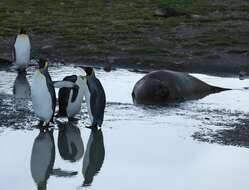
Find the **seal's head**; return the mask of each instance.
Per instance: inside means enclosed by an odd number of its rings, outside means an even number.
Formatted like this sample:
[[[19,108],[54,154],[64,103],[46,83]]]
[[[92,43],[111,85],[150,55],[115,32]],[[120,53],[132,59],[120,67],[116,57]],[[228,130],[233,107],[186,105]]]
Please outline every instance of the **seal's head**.
[[[144,79],[141,79],[134,87],[132,94],[133,102],[136,104],[153,105],[164,104],[168,103],[170,96],[169,90],[168,90],[167,86],[159,80],[148,78]]]

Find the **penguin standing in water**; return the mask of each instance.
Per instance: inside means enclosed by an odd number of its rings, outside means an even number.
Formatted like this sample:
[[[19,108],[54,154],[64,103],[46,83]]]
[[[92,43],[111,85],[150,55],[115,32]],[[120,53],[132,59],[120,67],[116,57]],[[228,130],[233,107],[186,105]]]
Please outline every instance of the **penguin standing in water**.
[[[47,126],[51,120],[52,123],[55,110],[56,104],[56,100],[55,87],[57,88],[61,88],[65,87],[70,88],[77,88],[79,87],[75,84],[71,82],[67,81],[55,81],[53,82],[48,71],[48,63],[45,59],[40,59],[38,63],[39,63],[39,69],[37,69],[34,75],[32,80],[31,91],[32,105],[34,110],[36,114],[41,120],[41,121],[43,125],[44,121]]]
[[[58,116],[65,116],[69,118],[70,121],[76,114],[80,112],[81,108],[81,105],[83,101],[84,92],[86,89],[87,88],[86,83],[86,77],[82,76],[70,75],[72,76],[68,76],[63,79],[65,81],[69,81],[74,83],[80,87],[78,89],[74,88],[74,89],[65,88],[61,88],[59,91],[58,97],[59,103],[59,109]]]
[[[21,71],[25,70],[30,62],[30,50],[31,48],[30,41],[29,37],[27,33],[24,29],[21,29],[19,34],[16,37],[13,47],[13,62],[16,66],[16,69],[20,71]]]
[[[48,70],[48,63],[45,59],[40,59],[38,63],[39,63],[39,69],[37,69],[33,77],[32,82],[31,89],[32,105],[35,112],[38,117],[47,125],[48,125],[50,121],[53,121],[54,111],[55,113],[56,102],[56,98],[54,86],[49,73]]]
[[[85,99],[87,106],[88,112],[91,122],[91,126],[89,126],[87,127],[93,129],[96,128],[101,127],[103,122],[104,116],[104,112],[106,104],[106,98],[104,89],[100,81],[96,77],[93,68],[89,67],[80,67],[84,69],[86,73],[87,89],[84,91],[85,95]]]

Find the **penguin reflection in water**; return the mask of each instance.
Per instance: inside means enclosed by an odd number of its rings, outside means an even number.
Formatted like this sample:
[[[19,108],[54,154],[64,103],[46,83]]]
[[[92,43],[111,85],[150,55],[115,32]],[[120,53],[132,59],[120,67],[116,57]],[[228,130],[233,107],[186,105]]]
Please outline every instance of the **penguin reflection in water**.
[[[40,131],[39,135],[35,138],[33,145],[30,164],[31,174],[33,179],[37,186],[37,190],[46,190],[47,182],[47,181],[53,170],[53,168],[55,160],[55,147],[53,134],[53,130],[40,130]]]
[[[40,126],[45,122],[45,125],[48,126],[49,122],[53,122],[53,118],[55,110],[56,104],[56,98],[55,91],[54,87],[59,88],[65,87],[70,88],[78,88],[78,86],[73,83],[66,81],[52,81],[52,80],[48,71],[48,63],[45,59],[40,59],[38,63],[39,63],[39,69],[37,69],[33,77],[32,82],[31,89],[32,105],[35,112],[37,116],[41,119]]]
[[[15,64],[18,71],[22,71],[26,69],[30,61],[30,51],[31,47],[29,37],[27,33],[24,29],[21,29],[19,34],[16,37],[14,44],[12,48],[13,49],[12,54],[13,60],[13,64]]]
[[[74,162],[80,160],[83,156],[84,151],[84,147],[79,128],[73,123],[71,122],[67,122],[65,123],[59,123],[59,128],[58,143],[58,147],[60,155],[64,160],[69,160],[67,161]]]
[[[17,111],[23,111],[28,110],[28,105],[27,107],[30,98],[30,94],[31,92],[29,83],[26,77],[26,73],[25,71],[23,72],[18,72],[18,74],[15,80],[13,87],[13,92],[15,103],[15,107]]]
[[[84,179],[83,186],[87,186],[91,185],[92,182],[94,177],[100,170],[103,164],[105,156],[105,150],[103,136],[102,130],[92,130],[88,141],[85,155],[83,160],[83,164],[82,173],[84,177]]]

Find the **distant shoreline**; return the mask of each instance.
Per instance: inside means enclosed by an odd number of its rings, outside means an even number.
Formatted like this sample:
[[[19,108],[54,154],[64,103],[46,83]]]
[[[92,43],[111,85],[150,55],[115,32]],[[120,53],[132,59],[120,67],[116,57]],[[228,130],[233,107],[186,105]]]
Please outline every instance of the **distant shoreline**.
[[[118,68],[123,68],[147,70],[163,69],[221,75],[237,75],[241,72],[249,74],[249,2],[240,0],[231,3],[219,0],[210,3],[202,0],[181,2],[162,0],[141,2],[137,0],[118,1],[81,1],[81,0],[53,2],[49,0],[44,0],[42,5],[31,0],[21,3],[4,0],[0,2],[0,22],[1,26],[0,37],[0,58],[9,59],[11,55],[10,46],[20,27],[25,27],[31,37],[32,51],[31,57],[34,59],[42,56],[54,62],[85,64],[105,66],[112,66]],[[168,18],[153,16],[156,8],[162,5],[170,6],[180,11],[195,15],[194,17],[173,17]]]

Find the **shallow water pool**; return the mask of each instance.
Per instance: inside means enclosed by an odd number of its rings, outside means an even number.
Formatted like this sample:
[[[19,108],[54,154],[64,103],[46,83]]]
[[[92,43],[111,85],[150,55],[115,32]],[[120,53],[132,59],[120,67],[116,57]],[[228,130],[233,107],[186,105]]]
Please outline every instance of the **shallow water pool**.
[[[249,173],[249,149],[242,147],[221,145],[216,143],[211,144],[195,140],[192,136],[195,132],[205,129],[215,130],[227,127],[246,117],[249,111],[248,96],[249,91],[242,88],[249,86],[249,80],[240,80],[236,78],[224,78],[198,74],[191,74],[210,84],[230,88],[237,89],[210,95],[202,99],[176,104],[161,108],[137,106],[132,105],[131,91],[134,85],[144,74],[131,72],[126,70],[117,70],[107,73],[96,69],[96,76],[101,80],[106,92],[107,104],[102,132],[94,133],[84,127],[89,121],[84,103],[81,112],[77,117],[79,121],[68,124],[66,119],[58,119],[50,133],[42,134],[36,127],[38,120],[33,112],[30,100],[26,100],[25,105],[19,105],[13,92],[13,87],[18,88],[16,80],[17,75],[12,68],[0,71],[0,110],[0,148],[1,152],[0,173],[1,178],[0,185],[2,189],[39,189],[66,189],[140,189],[203,190],[232,190],[236,189],[247,190],[249,185],[248,179]],[[49,68],[53,80],[61,80],[65,76],[71,74],[82,74],[83,70],[70,66],[55,64]],[[27,90],[35,68],[28,68],[27,81],[23,80],[20,85]]]

